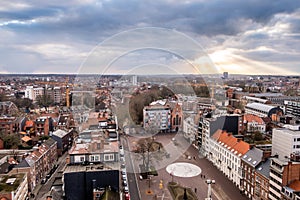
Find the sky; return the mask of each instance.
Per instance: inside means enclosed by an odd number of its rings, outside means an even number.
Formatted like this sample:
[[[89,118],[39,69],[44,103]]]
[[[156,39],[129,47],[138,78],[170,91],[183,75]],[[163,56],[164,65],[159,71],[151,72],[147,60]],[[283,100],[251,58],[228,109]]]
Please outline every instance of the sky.
[[[288,75],[300,75],[300,1],[294,0],[169,0],[162,1],[144,0],[73,0],[63,1],[53,0],[49,1],[27,0],[0,0],[0,73],[122,73],[167,73],[171,70],[175,73],[209,73],[213,72],[222,73],[226,70],[230,74],[265,74]]]

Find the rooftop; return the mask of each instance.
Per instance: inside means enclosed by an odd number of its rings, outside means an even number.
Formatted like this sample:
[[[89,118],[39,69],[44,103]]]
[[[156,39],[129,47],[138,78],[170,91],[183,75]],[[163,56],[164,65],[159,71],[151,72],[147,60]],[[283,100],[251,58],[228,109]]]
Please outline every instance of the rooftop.
[[[263,155],[263,151],[255,147],[254,147],[248,151],[242,158],[242,160],[248,164],[253,167],[255,167],[261,162]]]
[[[21,173],[17,174],[7,175],[4,175],[0,176],[0,193],[5,193],[14,191],[18,188],[20,184],[23,180],[25,176],[25,174]]]
[[[83,172],[101,171],[118,170],[120,169],[120,165],[119,162],[115,162],[111,163],[100,164],[92,163],[94,164],[90,163],[89,165],[68,165],[65,169],[64,173],[68,173]]]
[[[246,108],[250,108],[263,111],[268,113],[271,109],[275,108],[277,106],[266,105],[268,104],[256,103],[248,103],[246,106]]]
[[[219,129],[213,134],[212,138],[222,144],[223,146],[229,148],[227,149],[232,149],[238,153],[242,155],[243,155],[248,152],[249,148],[250,150],[250,145],[247,143],[235,137],[230,133],[228,133]]]
[[[52,135],[62,138],[68,134],[69,133],[63,130],[59,129],[55,131],[52,133]]]
[[[260,124],[264,124],[264,122],[262,118],[258,116],[250,114],[245,114],[244,117],[244,123],[245,121],[248,122],[256,122]]]
[[[269,178],[270,174],[270,163],[271,161],[272,160],[268,159],[265,161],[260,163],[256,168],[256,172],[266,177],[267,178]]]

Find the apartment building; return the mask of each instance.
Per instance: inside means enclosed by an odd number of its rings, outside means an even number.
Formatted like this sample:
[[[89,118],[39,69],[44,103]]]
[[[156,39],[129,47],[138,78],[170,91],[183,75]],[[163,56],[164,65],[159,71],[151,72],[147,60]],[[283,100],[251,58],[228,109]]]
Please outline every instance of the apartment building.
[[[20,173],[18,174],[0,175],[0,199],[9,200],[24,200],[27,198],[28,194],[28,186],[27,175],[24,173]]]
[[[35,129],[38,135],[49,135],[50,132],[54,131],[53,123],[53,119],[52,118],[47,116],[48,117],[44,116],[46,117],[38,117],[35,121]]]
[[[272,155],[278,155],[278,158],[282,160],[289,158],[290,154],[295,152],[299,152],[300,150],[300,131],[297,130],[293,130],[285,128],[275,128],[273,129],[272,140]]]
[[[291,159],[289,160],[281,160],[277,158],[271,158],[270,171],[269,194],[269,199],[272,200],[291,200],[291,199],[295,200],[299,200],[300,198],[300,186],[299,188],[300,183],[299,179],[300,175],[300,157],[299,153],[294,153],[290,155]]]
[[[28,98],[34,101],[36,101],[36,98],[39,96],[43,96],[45,91],[46,90],[42,87],[27,86],[25,90],[25,98]]]
[[[183,120],[183,133],[184,137],[188,140],[190,144],[194,144],[197,149],[198,147],[196,145],[197,134],[199,121],[199,115],[190,115],[190,116]]]
[[[43,143],[34,147],[34,151],[31,153],[17,165],[13,168],[12,173],[27,173],[28,185],[29,190],[33,190],[41,179],[53,168],[57,159],[57,142],[50,138]]]
[[[249,199],[253,199],[255,195],[256,177],[255,175],[256,167],[259,165],[263,158],[263,151],[257,148],[253,147],[246,153],[246,154],[242,156],[241,161],[241,166],[243,175],[241,180],[242,188],[243,192],[244,190],[245,195],[247,195]]]
[[[63,102],[63,90],[59,87],[49,87],[48,89],[47,87],[46,94],[55,104],[59,104]]]
[[[250,148],[249,144],[233,136],[232,134],[222,130],[217,130],[212,136],[209,141],[209,145],[210,147],[209,152],[207,158],[230,180],[240,189],[242,190],[243,186],[242,178],[243,179],[242,173],[241,162],[242,157],[248,152]]]
[[[199,122],[196,144],[196,145],[201,152],[204,156],[207,156],[210,151],[209,140],[209,139],[218,129],[223,130],[224,130],[233,134],[234,135],[238,135],[242,129],[242,118],[241,116],[236,114],[230,115],[217,115],[213,116],[213,115],[209,113],[209,114],[201,116]]]
[[[26,121],[24,117],[0,117],[0,131],[2,131],[6,134],[10,134],[15,133],[21,131],[23,126],[25,125],[25,121]]]
[[[284,104],[286,108],[286,113],[287,115],[291,115],[296,117],[300,117],[300,100],[296,101],[290,101],[286,100],[285,99]]]
[[[58,156],[60,156],[69,149],[72,145],[73,140],[74,132],[73,130],[67,132],[63,130],[59,129],[52,133],[51,138],[57,142],[57,152]]]
[[[108,142],[103,139],[93,139],[91,143],[77,143],[73,146],[69,152],[69,164],[81,164],[85,162],[99,163],[102,162],[117,162],[119,159],[119,151],[118,142]]]
[[[12,116],[18,113],[18,108],[13,102],[9,101],[3,101],[5,102],[0,102],[0,113],[1,115]]]
[[[270,170],[270,164],[271,160],[269,159],[264,159],[260,164],[256,166],[255,175],[254,195],[253,199],[268,200],[269,198],[269,188]]]
[[[60,114],[59,118],[58,116],[57,128],[60,129],[68,131],[69,129],[74,128],[75,128],[75,122],[72,115],[70,114]]]
[[[85,140],[81,139],[81,138],[77,140],[69,152],[69,157],[67,158],[68,164],[63,175],[63,189],[65,196],[73,200],[89,199],[93,199],[94,192],[101,188],[111,187],[115,191],[119,191],[120,172],[119,171],[120,167],[119,160],[119,146],[117,141],[110,142],[103,132],[92,131],[94,132],[90,134],[80,134],[80,137],[85,138]]]
[[[163,105],[152,105],[144,107],[143,112],[143,124],[145,129],[155,127],[153,128],[157,128],[160,131],[165,131],[170,130],[171,126],[171,111],[170,107]]]
[[[258,116],[251,114],[245,114],[243,117],[243,130],[249,133],[258,132],[265,133],[266,129],[266,124],[262,118]]]

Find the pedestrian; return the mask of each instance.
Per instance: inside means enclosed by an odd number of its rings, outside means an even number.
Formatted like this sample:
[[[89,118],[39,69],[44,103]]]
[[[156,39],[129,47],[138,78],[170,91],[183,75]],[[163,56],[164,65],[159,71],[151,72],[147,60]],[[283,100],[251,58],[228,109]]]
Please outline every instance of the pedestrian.
[[[196,160],[196,156],[194,156],[194,160]]]
[[[200,175],[201,177],[202,179],[202,174]]]
[[[204,177],[205,180],[205,175],[203,175]]]
[[[197,188],[194,189],[195,193],[197,193]]]

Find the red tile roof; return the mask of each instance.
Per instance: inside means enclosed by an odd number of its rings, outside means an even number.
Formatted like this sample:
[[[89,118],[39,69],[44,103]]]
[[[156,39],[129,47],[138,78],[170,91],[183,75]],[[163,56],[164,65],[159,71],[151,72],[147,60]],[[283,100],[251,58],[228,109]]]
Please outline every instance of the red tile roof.
[[[25,126],[28,127],[32,127],[34,124],[34,122],[32,121],[26,121]]]
[[[264,122],[262,118],[258,116],[251,114],[245,114],[244,117],[244,121],[251,122],[255,121],[256,122],[260,124],[264,124]]]
[[[228,148],[233,149],[239,153],[243,155],[244,154],[250,149],[250,145],[247,143],[241,140],[240,140],[232,135],[231,133],[227,133],[226,131],[218,130],[213,134],[212,138],[221,143]]]

